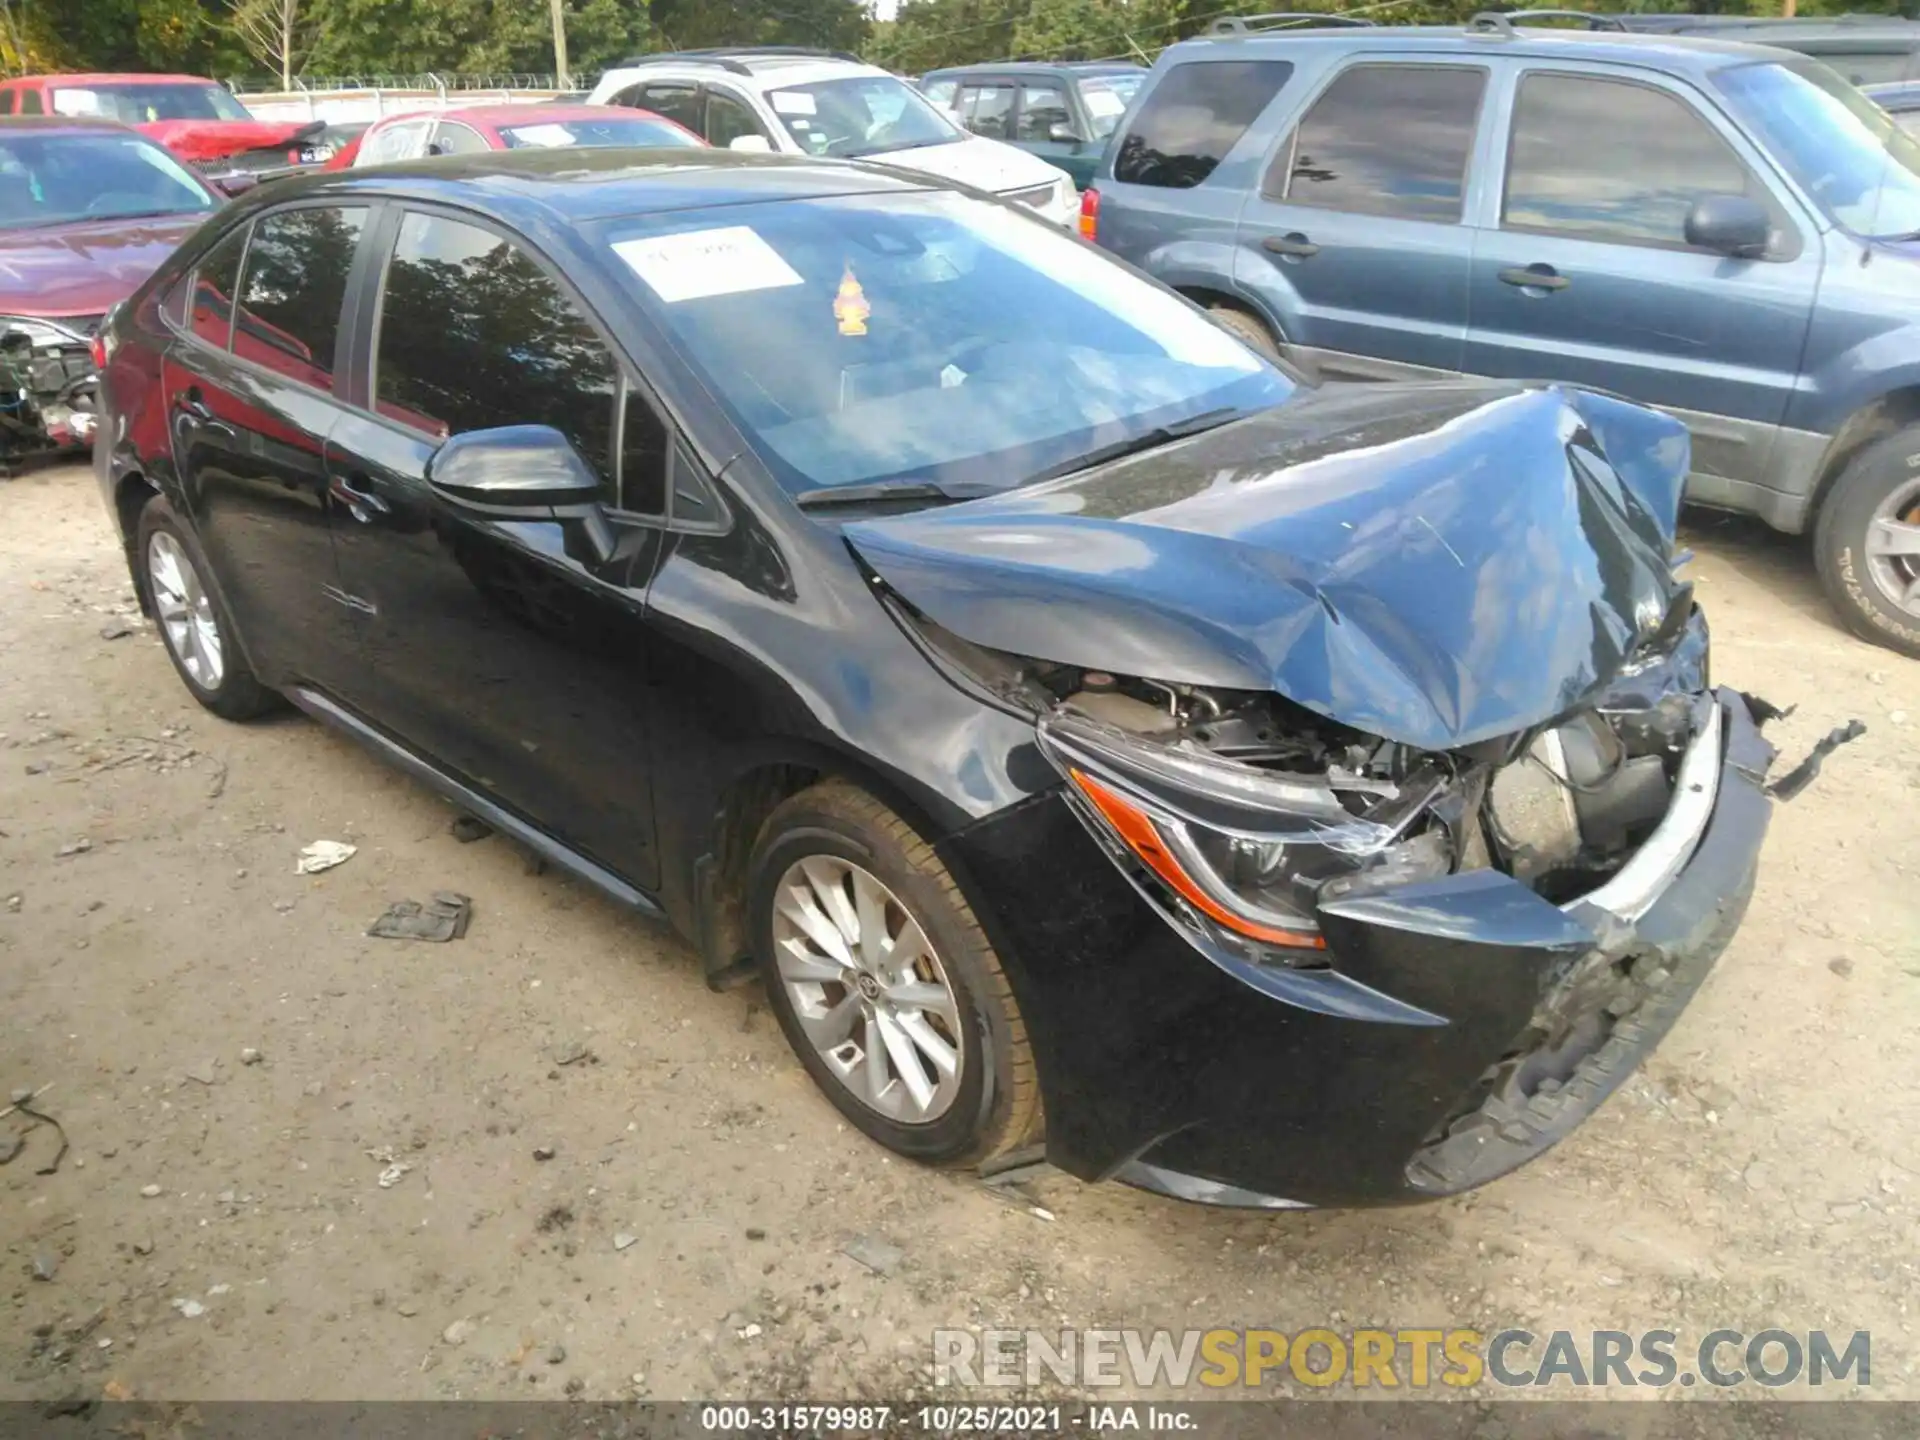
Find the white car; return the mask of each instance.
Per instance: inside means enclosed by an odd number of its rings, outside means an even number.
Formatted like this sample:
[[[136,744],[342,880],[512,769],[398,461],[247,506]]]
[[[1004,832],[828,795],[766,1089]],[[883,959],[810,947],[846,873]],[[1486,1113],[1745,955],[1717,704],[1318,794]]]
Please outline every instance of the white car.
[[[660,113],[722,148],[868,160],[966,184],[1027,206],[1058,225],[1073,227],[1078,213],[1078,192],[1065,173],[1021,149],[968,133],[897,76],[847,55],[774,46],[648,55],[606,72],[589,97],[588,104],[630,106]]]

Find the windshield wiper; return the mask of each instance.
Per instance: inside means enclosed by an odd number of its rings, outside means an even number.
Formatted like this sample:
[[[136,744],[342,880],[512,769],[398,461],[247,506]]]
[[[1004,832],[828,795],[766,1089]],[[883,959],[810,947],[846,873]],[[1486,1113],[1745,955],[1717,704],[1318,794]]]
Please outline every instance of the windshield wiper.
[[[1003,487],[978,485],[970,486],[943,486],[927,480],[897,479],[823,487],[802,492],[795,497],[795,503],[803,509],[814,509],[904,501],[951,503],[995,493]]]
[[[1093,450],[1032,475],[1024,483],[1030,484],[1075,473],[1221,426],[1242,417],[1246,412],[1236,407],[1223,407],[1193,416]]]

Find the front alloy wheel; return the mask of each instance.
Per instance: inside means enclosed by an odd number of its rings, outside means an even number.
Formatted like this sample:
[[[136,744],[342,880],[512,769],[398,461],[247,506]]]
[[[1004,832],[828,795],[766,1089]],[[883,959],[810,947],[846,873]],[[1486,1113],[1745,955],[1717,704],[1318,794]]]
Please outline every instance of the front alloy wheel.
[[[1020,1149],[1042,1133],[1038,1081],[1025,1027],[1006,974],[952,874],[921,835],[874,797],[845,780],[826,780],[783,801],[764,822],[747,867],[749,922],[771,1008],[802,1065],[843,1116],[867,1135],[903,1155],[933,1163],[962,1165]]]
[[[891,889],[860,865],[823,854],[795,861],[778,881],[773,928],[776,964],[788,1001],[804,1033],[831,1072],[862,1103],[897,1122],[926,1123],[946,1114],[958,1094],[967,1051],[956,998],[934,947]]]

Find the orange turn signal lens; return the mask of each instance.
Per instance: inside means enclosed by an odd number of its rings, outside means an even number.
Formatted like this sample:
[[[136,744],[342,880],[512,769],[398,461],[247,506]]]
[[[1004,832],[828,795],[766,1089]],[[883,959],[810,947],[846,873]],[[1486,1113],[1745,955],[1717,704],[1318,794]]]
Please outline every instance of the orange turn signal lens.
[[[1207,894],[1191,877],[1163,841],[1151,816],[1077,767],[1069,767],[1070,778],[1126,845],[1166,884],[1202,914],[1234,932],[1266,943],[1293,948],[1326,949],[1326,942],[1320,935],[1289,931],[1258,924],[1238,916]]]

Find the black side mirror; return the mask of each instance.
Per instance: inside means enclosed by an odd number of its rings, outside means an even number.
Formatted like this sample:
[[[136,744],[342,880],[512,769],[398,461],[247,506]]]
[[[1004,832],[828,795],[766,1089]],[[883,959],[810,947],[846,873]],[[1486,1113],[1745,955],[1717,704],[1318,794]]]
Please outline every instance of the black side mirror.
[[[465,432],[446,441],[428,461],[425,478],[435,493],[464,511],[493,520],[580,521],[593,548],[603,556],[612,553],[613,537],[602,509],[603,482],[563,434],[545,425],[515,425]]]
[[[1048,131],[1048,140],[1058,143],[1081,143],[1082,137],[1071,123],[1064,121],[1056,121],[1051,124]]]
[[[1765,207],[1745,195],[1718,194],[1704,196],[1695,202],[1685,218],[1684,237],[1690,246],[1723,254],[1735,258],[1759,258],[1765,255],[1770,241],[1771,221]]]
[[[210,177],[209,182],[218,192],[229,198],[237,197],[250,191],[258,186],[259,182],[257,175],[245,172],[236,171],[215,177]]]

